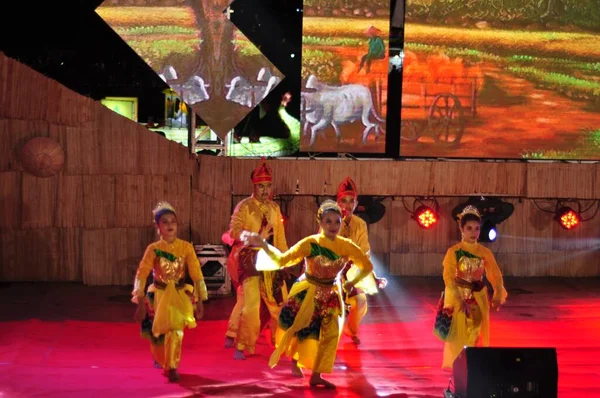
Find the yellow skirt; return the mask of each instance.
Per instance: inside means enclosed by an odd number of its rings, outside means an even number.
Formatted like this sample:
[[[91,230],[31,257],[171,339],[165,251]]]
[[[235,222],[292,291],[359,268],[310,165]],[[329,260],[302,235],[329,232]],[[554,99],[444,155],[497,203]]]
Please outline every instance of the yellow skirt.
[[[343,323],[342,299],[339,285],[335,285],[330,288],[319,287],[305,280],[300,280],[293,285],[289,293],[288,305],[295,300],[297,295],[306,292],[302,299],[302,303],[295,314],[292,324],[285,331],[282,327],[281,317],[276,333],[276,349],[271,356],[269,362],[269,367],[275,367],[283,354],[298,361],[298,365],[318,373],[328,373],[332,371]],[[309,337],[299,338],[299,332],[303,329],[308,328],[314,320],[315,311],[323,312],[323,308],[319,307],[319,300],[315,300],[318,289],[328,289],[327,294],[336,294],[337,304],[337,310],[327,311],[321,318],[318,339]]]
[[[180,289],[176,289],[175,282],[169,282],[164,290],[156,288],[154,284],[149,287],[148,292],[154,292],[154,317],[152,327],[152,334],[157,337],[171,331],[182,330],[185,328],[195,328],[197,325],[194,315],[194,310],[190,296],[187,294],[193,292],[193,286],[186,284],[184,288]]]
[[[470,317],[467,316],[458,303],[454,303],[454,310],[448,336],[445,342],[444,348],[442,368],[446,368],[451,369],[455,360],[465,346],[475,346],[481,337],[482,346],[489,346],[489,310],[490,306],[487,293],[487,287],[480,291],[472,293],[476,303],[471,307],[472,312]]]

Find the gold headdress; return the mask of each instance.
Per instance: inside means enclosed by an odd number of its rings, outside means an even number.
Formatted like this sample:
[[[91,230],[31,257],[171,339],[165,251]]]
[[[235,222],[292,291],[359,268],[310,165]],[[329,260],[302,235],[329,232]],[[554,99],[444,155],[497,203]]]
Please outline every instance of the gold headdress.
[[[462,212],[458,214],[458,222],[460,222],[463,217],[468,214],[470,214],[474,215],[480,219],[482,218],[481,214],[480,213],[476,207],[472,205],[468,205],[463,208]]]
[[[338,204],[332,200],[328,199],[329,200],[324,201],[320,206],[317,213],[317,221],[321,221],[322,218],[324,213],[328,211],[332,211],[337,212],[341,217],[342,213],[342,210]]]
[[[176,215],[176,211],[175,211],[174,207],[167,202],[163,201],[158,203],[155,207],[153,211],[154,222],[158,224],[158,222],[161,216],[166,213],[171,213]]]

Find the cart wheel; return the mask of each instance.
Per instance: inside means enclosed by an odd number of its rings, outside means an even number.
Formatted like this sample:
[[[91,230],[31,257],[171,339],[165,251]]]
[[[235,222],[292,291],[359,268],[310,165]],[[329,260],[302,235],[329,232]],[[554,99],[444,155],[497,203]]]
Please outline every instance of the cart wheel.
[[[400,135],[401,139],[408,141],[416,141],[420,137],[421,133],[419,124],[415,122],[411,121],[401,121],[401,131]]]
[[[447,93],[437,94],[430,107],[428,117],[428,124],[429,132],[437,142],[458,145],[464,132],[464,112],[460,101],[455,95]]]

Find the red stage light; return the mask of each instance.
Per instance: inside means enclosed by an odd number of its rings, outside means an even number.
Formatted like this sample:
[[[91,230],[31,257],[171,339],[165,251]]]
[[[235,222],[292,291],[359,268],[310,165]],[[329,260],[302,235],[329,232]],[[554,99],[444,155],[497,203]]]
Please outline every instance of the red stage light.
[[[414,214],[414,217],[417,222],[422,228],[429,229],[437,223],[439,218],[437,214],[434,210],[427,206],[422,206],[416,210]]]
[[[556,214],[556,218],[559,222],[562,227],[568,230],[570,230],[578,226],[581,221],[581,216],[572,209],[568,207],[563,207],[558,210]]]

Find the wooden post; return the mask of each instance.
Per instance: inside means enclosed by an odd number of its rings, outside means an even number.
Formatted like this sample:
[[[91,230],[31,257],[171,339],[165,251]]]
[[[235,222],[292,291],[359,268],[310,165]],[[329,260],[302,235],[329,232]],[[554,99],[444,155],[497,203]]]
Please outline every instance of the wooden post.
[[[191,154],[195,154],[196,136],[195,137],[196,123],[196,115],[194,111],[191,107],[186,104],[188,111],[188,149]]]

